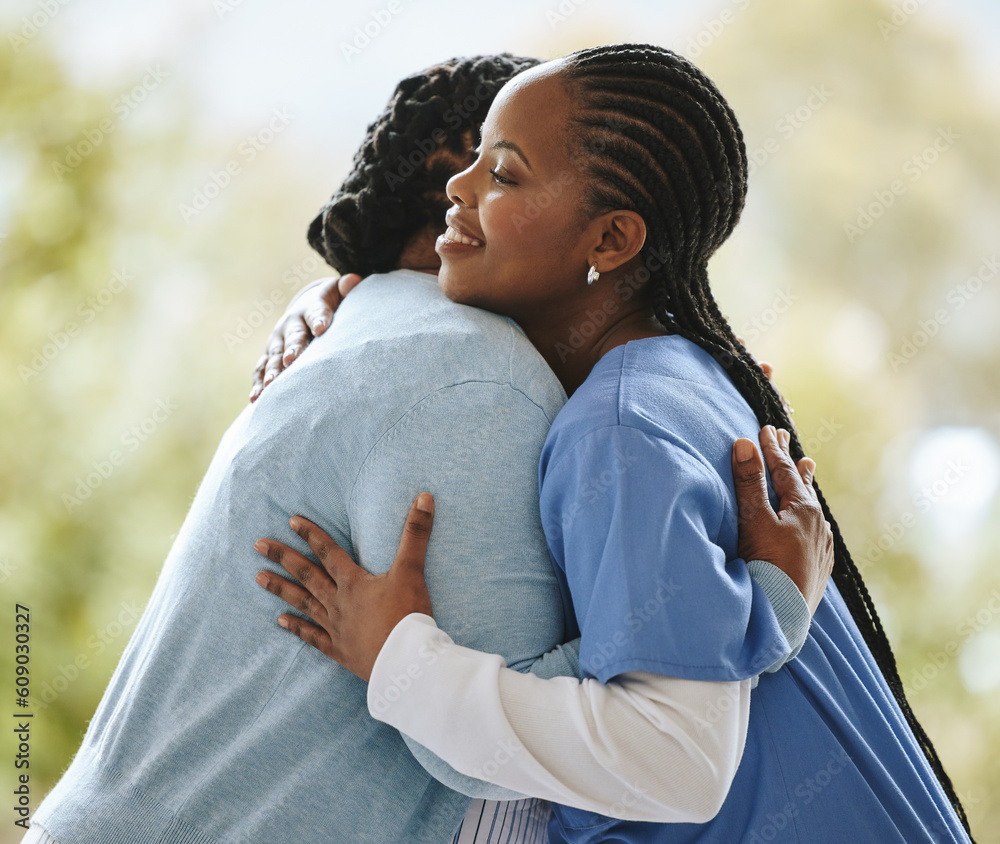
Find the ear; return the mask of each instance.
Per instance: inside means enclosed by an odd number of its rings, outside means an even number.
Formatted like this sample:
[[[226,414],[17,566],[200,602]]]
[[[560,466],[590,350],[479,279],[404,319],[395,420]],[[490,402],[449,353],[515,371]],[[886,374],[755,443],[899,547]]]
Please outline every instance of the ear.
[[[599,238],[599,244],[589,253],[588,260],[590,265],[596,264],[599,272],[604,273],[610,272],[625,264],[639,253],[645,241],[646,227],[644,220],[638,213],[626,210],[616,210],[604,214],[591,221],[596,230],[593,234]]]

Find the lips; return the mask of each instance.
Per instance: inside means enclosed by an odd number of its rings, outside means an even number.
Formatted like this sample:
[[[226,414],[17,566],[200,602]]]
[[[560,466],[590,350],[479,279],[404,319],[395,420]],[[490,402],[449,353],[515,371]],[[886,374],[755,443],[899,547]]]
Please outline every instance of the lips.
[[[463,225],[457,221],[457,214],[448,213],[446,216],[447,229],[442,237],[451,242],[477,247],[481,247],[485,245],[485,238],[473,231],[471,227]]]

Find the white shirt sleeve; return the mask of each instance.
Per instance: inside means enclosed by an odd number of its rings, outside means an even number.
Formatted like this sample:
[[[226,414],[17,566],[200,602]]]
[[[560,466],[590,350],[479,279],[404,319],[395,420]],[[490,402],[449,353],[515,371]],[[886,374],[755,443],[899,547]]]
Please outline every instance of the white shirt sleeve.
[[[430,749],[461,773],[522,793],[610,816],[635,821],[704,823],[716,815],[725,799],[742,755],[749,717],[750,680],[727,682],[693,681],[640,672],[628,672],[607,683],[559,676],[548,680],[507,669],[501,657],[458,646],[429,616],[413,613],[393,629],[373,667],[368,692],[369,713]]]

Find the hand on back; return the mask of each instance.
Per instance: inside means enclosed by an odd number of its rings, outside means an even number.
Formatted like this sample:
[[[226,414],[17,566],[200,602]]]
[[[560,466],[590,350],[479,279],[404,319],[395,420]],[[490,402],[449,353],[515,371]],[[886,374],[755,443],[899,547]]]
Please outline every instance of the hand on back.
[[[349,273],[337,278],[331,277],[319,279],[305,286],[292,300],[276,324],[267,342],[265,351],[256,364],[250,401],[254,403],[266,386],[294,361],[306,346],[316,337],[322,335],[332,322],[334,314],[345,296],[363,279],[359,274]]]

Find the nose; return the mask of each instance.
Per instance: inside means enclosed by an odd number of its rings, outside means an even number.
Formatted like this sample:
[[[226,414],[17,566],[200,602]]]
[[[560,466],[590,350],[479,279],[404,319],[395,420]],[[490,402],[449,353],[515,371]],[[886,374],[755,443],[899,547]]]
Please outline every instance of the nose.
[[[476,198],[472,174],[476,166],[475,162],[464,170],[452,176],[446,184],[446,193],[449,200],[457,206],[462,207],[476,207]]]

